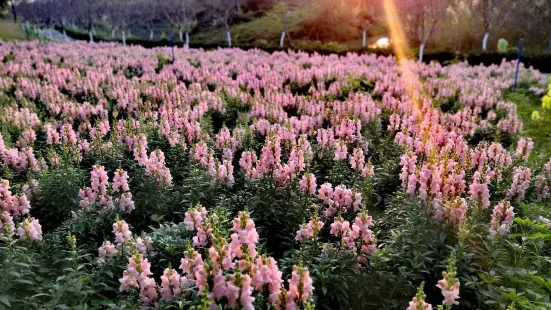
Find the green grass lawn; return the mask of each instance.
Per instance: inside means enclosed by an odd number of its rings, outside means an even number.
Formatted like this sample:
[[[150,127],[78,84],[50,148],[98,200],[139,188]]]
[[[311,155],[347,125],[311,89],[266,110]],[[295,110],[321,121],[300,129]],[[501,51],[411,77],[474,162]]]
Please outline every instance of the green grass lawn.
[[[548,156],[551,157],[551,111],[543,109],[541,98],[534,95],[517,92],[512,92],[505,96],[505,100],[514,102],[517,106],[517,111],[520,118],[524,125],[522,135],[533,139],[535,151]],[[531,118],[533,111],[539,111],[541,118],[539,121],[533,121]]]
[[[26,36],[21,23],[14,23],[13,20],[5,19],[0,19],[0,38],[5,41],[26,40]],[[30,34],[31,39],[36,37]]]

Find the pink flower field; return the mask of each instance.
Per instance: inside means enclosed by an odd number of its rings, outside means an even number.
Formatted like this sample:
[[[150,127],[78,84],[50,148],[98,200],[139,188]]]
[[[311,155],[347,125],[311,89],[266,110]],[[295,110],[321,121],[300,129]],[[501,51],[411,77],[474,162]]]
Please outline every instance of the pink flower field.
[[[325,56],[295,52],[269,54],[258,50],[220,49],[211,51],[176,49],[172,61],[170,48],[148,49],[111,44],[1,43],[0,53],[0,309],[435,309],[551,309],[551,242],[550,220],[551,154],[541,153],[530,137],[523,135],[523,125],[510,94],[522,94],[539,106],[550,82],[539,71],[521,66],[518,89],[513,90],[516,62],[490,66],[423,64],[370,55]]]

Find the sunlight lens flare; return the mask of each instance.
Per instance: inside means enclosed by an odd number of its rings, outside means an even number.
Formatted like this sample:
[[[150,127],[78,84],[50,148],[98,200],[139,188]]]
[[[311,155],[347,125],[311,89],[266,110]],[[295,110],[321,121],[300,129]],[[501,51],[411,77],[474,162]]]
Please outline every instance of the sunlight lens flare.
[[[370,48],[377,49],[385,49],[390,48],[390,39],[385,37],[377,40],[375,43],[370,46]]]
[[[403,27],[398,14],[394,0],[384,0],[384,9],[390,34],[390,37],[395,55],[397,59],[397,63],[400,69],[407,94],[411,100],[413,108],[418,112],[421,106],[419,97],[416,86],[418,82],[416,75],[412,70],[412,63],[407,59],[406,52],[409,51],[409,48]]]

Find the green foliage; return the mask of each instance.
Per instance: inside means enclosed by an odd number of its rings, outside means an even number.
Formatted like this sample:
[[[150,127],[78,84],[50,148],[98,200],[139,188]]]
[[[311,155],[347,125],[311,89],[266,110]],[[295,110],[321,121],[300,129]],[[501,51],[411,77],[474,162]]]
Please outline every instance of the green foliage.
[[[474,251],[475,258],[482,254],[487,259],[480,261],[474,260],[470,266],[471,271],[474,275],[465,278],[467,287],[472,288],[484,305],[490,309],[503,309],[513,302],[518,309],[551,309],[551,267],[548,258],[548,254],[551,249],[551,233],[546,225],[527,219],[515,218],[512,233],[501,240],[490,240],[484,241],[477,247],[469,247],[465,250]]]
[[[498,44],[497,46],[498,52],[504,54],[505,52],[506,54],[510,47],[508,41],[502,38],[498,40]]]
[[[52,167],[50,170],[43,172],[39,179],[40,192],[32,202],[33,206],[33,211],[36,216],[40,217],[42,226],[45,231],[56,227],[57,224],[67,219],[71,216],[71,212],[80,208],[79,205],[78,195],[79,189],[83,187],[84,183],[88,176],[83,169],[76,166],[68,165],[63,165],[59,168]]]
[[[543,154],[551,154],[551,141],[549,137],[551,134],[551,111],[542,108],[539,103],[539,98],[533,95],[524,93],[522,89],[518,91],[506,94],[506,99],[516,103],[518,116],[523,123],[524,134],[532,138],[534,142]],[[531,116],[534,111],[538,111],[541,117],[540,121],[532,121]]]

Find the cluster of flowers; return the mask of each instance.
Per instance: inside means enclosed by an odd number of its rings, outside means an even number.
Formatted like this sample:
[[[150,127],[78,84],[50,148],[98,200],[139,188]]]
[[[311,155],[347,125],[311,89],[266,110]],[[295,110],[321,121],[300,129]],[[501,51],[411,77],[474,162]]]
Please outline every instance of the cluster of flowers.
[[[172,148],[191,149],[192,156],[219,185],[233,186],[240,171],[248,182],[270,177],[280,187],[297,183],[310,200],[319,199],[325,207],[297,232],[297,241],[314,238],[324,226],[324,221],[331,223],[331,233],[344,248],[355,249],[361,262],[376,249],[376,244],[371,230],[372,220],[364,211],[357,213],[353,224],[343,218],[344,213],[362,211],[362,196],[358,189],[324,182],[318,189],[318,179],[310,170],[315,159],[328,158],[367,179],[374,177],[374,169],[368,157],[368,144],[361,132],[383,115],[390,115],[386,129],[404,149],[400,178],[405,192],[427,201],[432,207],[435,217],[445,225],[460,226],[472,204],[490,209],[491,199],[522,199],[529,191],[534,174],[536,194],[542,199],[548,198],[551,184],[551,162],[541,171],[518,166],[529,159],[533,146],[531,139],[520,139],[515,152],[510,152],[498,143],[484,143],[472,148],[468,142],[478,129],[510,134],[520,133],[522,126],[514,104],[499,100],[503,91],[511,87],[515,63],[505,62],[498,66],[472,68],[463,63],[446,66],[435,64],[408,64],[423,80],[404,81],[394,58],[352,54],[342,57],[286,53],[245,52],[236,49],[211,51],[179,50],[175,62],[158,71],[157,50],[123,49],[114,45],[75,44],[69,52],[63,45],[30,43],[6,44],[7,48],[0,50],[0,56],[13,55],[0,69],[0,98],[9,97],[2,104],[0,123],[16,129],[0,135],[0,168],[22,173],[36,172],[61,166],[61,155],[69,148],[79,158],[120,148],[130,153],[137,164],[162,187],[174,182],[162,149],[149,150],[151,136],[158,136]],[[186,214],[186,226],[197,232],[192,244],[200,250],[189,249],[184,256],[180,274],[172,268],[165,270],[160,287],[154,282],[146,256],[147,242],[138,238],[133,241],[127,225],[117,221],[115,245],[107,242],[100,249],[100,259],[104,261],[118,253],[128,253],[129,264],[121,285],[122,290],[139,289],[144,305],[170,298],[183,294],[185,288],[193,288],[212,305],[224,303],[231,307],[251,307],[254,291],[267,294],[267,300],[277,308],[290,308],[307,304],[313,290],[307,270],[297,266],[285,290],[275,260],[256,254],[257,233],[252,222],[244,212],[235,221],[230,241],[223,239],[217,215],[208,216],[206,210],[194,208]],[[80,190],[81,205],[85,207],[97,202],[107,211],[117,208],[126,213],[134,209],[126,172],[117,169],[111,187],[104,167],[93,166],[90,186]],[[23,196],[14,198],[2,187],[2,236],[11,236],[15,230],[13,222],[21,217],[36,186],[29,183]],[[230,113],[230,101],[244,108],[236,121],[242,125],[210,133],[205,116]],[[506,234],[511,224],[514,210],[504,201],[495,206],[490,225],[491,236]],[[28,218],[20,224],[25,239],[39,236],[38,222]],[[536,70],[522,69],[522,79],[531,84],[545,84],[546,78]],[[244,136],[260,135],[265,140],[259,153],[245,147]],[[349,82],[352,77],[374,86],[370,94],[357,92]],[[450,112],[433,106],[433,101],[454,103]],[[447,291],[456,292],[451,278],[441,285]],[[50,119],[41,120],[37,111],[43,111]],[[534,86],[531,91],[538,95],[545,91]],[[130,51],[133,57],[113,57]],[[407,90],[412,87],[418,91],[414,97]],[[504,193],[489,190],[509,187]],[[551,106],[547,95],[543,106]],[[503,180],[511,178],[511,184],[502,184]]]
[[[256,179],[271,175],[283,186],[307,168],[312,156],[311,138],[316,138],[318,144],[333,150],[335,160],[349,160],[350,166],[365,177],[373,175],[373,167],[364,159],[367,148],[354,145],[363,143],[361,130],[385,111],[391,115],[388,129],[397,132],[396,142],[409,146],[417,154],[443,148],[449,153],[454,150],[462,166],[469,152],[464,140],[479,127],[495,127],[507,132],[517,132],[520,128],[514,105],[498,101],[499,93],[511,86],[509,76],[514,67],[512,63],[505,62],[499,66],[473,69],[463,64],[448,66],[412,64],[426,81],[417,85],[428,94],[422,98],[423,113],[416,113],[404,92],[405,85],[392,58],[383,60],[367,55],[351,55],[341,58],[299,54],[269,56],[263,53],[247,53],[239,50],[204,52],[191,50],[179,52],[179,57],[193,57],[209,68],[196,68],[186,61],[177,61],[156,75],[157,61],[156,54],[150,51],[132,50],[134,56],[123,59],[109,57],[120,52],[119,47],[75,45],[75,52],[68,53],[54,43],[47,48],[30,43],[10,47],[16,57],[0,69],[0,83],[8,90],[14,90],[16,98],[26,100],[26,104],[8,103],[2,118],[22,131],[15,149],[0,147],[0,154],[12,169],[34,171],[45,168],[46,161],[35,159],[32,147],[39,134],[44,134],[48,145],[62,144],[72,146],[85,153],[94,148],[110,148],[115,140],[134,154],[134,159],[161,185],[171,185],[172,178],[161,150],[154,150],[148,156],[146,130],[155,129],[172,147],[194,145],[195,159],[207,169],[215,181],[229,186],[234,183],[233,155],[243,146],[240,142],[244,128],[222,128],[213,138],[201,132],[201,120],[208,111],[226,112],[227,98],[239,101],[250,108],[243,117],[251,122],[248,130],[268,138],[260,156],[249,151],[242,152],[239,164],[248,179]],[[382,101],[376,101],[368,94],[354,92],[348,85],[349,76],[358,77],[374,84],[373,95],[382,96]],[[439,100],[457,100],[461,108],[456,114],[440,113],[430,106],[430,97]],[[37,100],[48,103],[44,107],[54,119],[42,124],[32,104]],[[526,68],[522,77],[532,83],[541,83],[546,79],[539,72]],[[143,74],[130,79],[119,68],[134,68]],[[211,138],[215,139],[215,148],[220,151],[221,159],[215,158],[213,149],[204,146]],[[290,86],[309,87],[307,94],[294,94]],[[61,159],[52,151],[47,160],[56,167]],[[65,65],[59,70],[51,70],[50,62],[59,62],[62,58]],[[499,109],[507,110],[507,116],[498,121],[495,112]],[[100,66],[91,67],[85,64],[91,55]],[[281,144],[289,144],[289,154],[281,154]],[[250,66],[249,63],[262,64],[269,60],[271,66]],[[349,94],[342,100],[331,99],[342,94]],[[315,64],[309,68],[303,68],[302,63]],[[288,110],[296,110],[296,115],[289,115]],[[281,162],[281,158],[289,158],[288,162]],[[413,192],[413,181],[408,189]],[[209,89],[205,85],[215,86]]]
[[[413,123],[406,126],[402,123],[402,131],[396,135],[397,142],[406,147],[406,153],[401,158],[401,164],[402,168],[400,177],[404,191],[411,195],[416,195],[432,204],[434,217],[439,220],[445,225],[460,226],[465,219],[469,208],[468,199],[474,204],[478,204],[484,209],[490,208],[490,182],[503,182],[505,176],[509,176],[511,180],[509,188],[501,198],[506,199],[522,199],[530,187],[532,180],[532,173],[530,168],[520,166],[517,164],[527,161],[533,149],[533,140],[522,138],[518,141],[516,151],[513,155],[498,143],[482,143],[473,149],[469,148],[462,133],[451,131],[442,134],[449,136],[445,138],[426,133],[419,137],[418,131],[411,132],[410,127],[418,127],[431,126],[430,132],[441,132],[443,128],[438,128],[438,120],[442,118],[433,112],[425,111],[420,125]],[[540,198],[547,198],[549,189],[549,174],[546,170],[535,178],[536,192]],[[399,115],[391,118],[395,124],[400,120]],[[390,130],[395,130],[397,126],[392,125]],[[513,169],[508,169],[513,164],[517,166]]]
[[[20,240],[42,240],[42,229],[39,221],[31,217],[22,218],[30,212],[30,202],[25,193],[18,196],[13,194],[10,189],[10,185],[8,180],[1,180],[0,187],[0,241],[10,242],[16,233]],[[16,230],[16,221],[20,221],[19,222]]]
[[[549,196],[550,192],[551,180],[551,158],[544,166],[544,168],[542,172],[535,177],[535,184],[536,194],[539,200],[540,199],[545,199]]]
[[[225,238],[221,222],[216,214],[209,216],[204,208],[196,207],[186,211],[185,223],[189,231],[197,231],[193,240],[194,248],[189,244],[179,267],[181,273],[170,267],[164,270],[159,286],[152,277],[151,266],[146,256],[147,248],[141,249],[139,239],[133,240],[127,225],[124,221],[118,221],[112,226],[116,237],[115,242],[120,249],[106,241],[99,250],[102,261],[115,255],[123,248],[129,249],[128,265],[120,281],[120,291],[139,290],[140,300],[144,305],[152,305],[160,300],[169,301],[177,299],[193,288],[211,310],[226,306],[232,309],[254,309],[255,294],[263,295],[267,304],[276,309],[293,309],[310,306],[313,289],[312,280],[306,267],[294,266],[286,289],[276,261],[272,258],[264,255],[258,255],[256,248],[258,237],[253,220],[249,216],[247,212],[240,212],[233,222],[231,238],[230,242]]]
[[[140,237],[134,238],[127,223],[123,220],[118,220],[112,225],[115,237],[114,244],[109,241],[104,241],[102,245],[98,250],[98,263],[101,264],[112,258],[119,253],[126,253],[128,254],[132,253],[136,250],[142,255],[147,256],[148,253],[152,251],[152,239],[149,237]]]
[[[10,148],[6,147],[4,139],[0,132],[0,159],[2,160],[0,163],[0,169],[4,169],[4,167],[8,167],[18,172],[23,172],[28,171],[37,172],[41,170],[45,166],[45,162],[39,162],[36,158],[33,151],[33,147],[25,147],[21,149],[17,148]],[[32,134],[29,135],[34,135],[34,131],[31,130]]]
[[[102,212],[110,212],[115,210],[116,205],[120,211],[130,213],[134,208],[134,202],[129,188],[128,181],[129,177],[126,171],[121,169],[117,169],[113,178],[113,182],[109,184],[108,179],[108,175],[104,167],[99,165],[94,165],[91,172],[90,181],[91,186],[80,189],[79,194],[81,207],[86,208],[90,207],[93,203],[98,202],[102,208]]]

